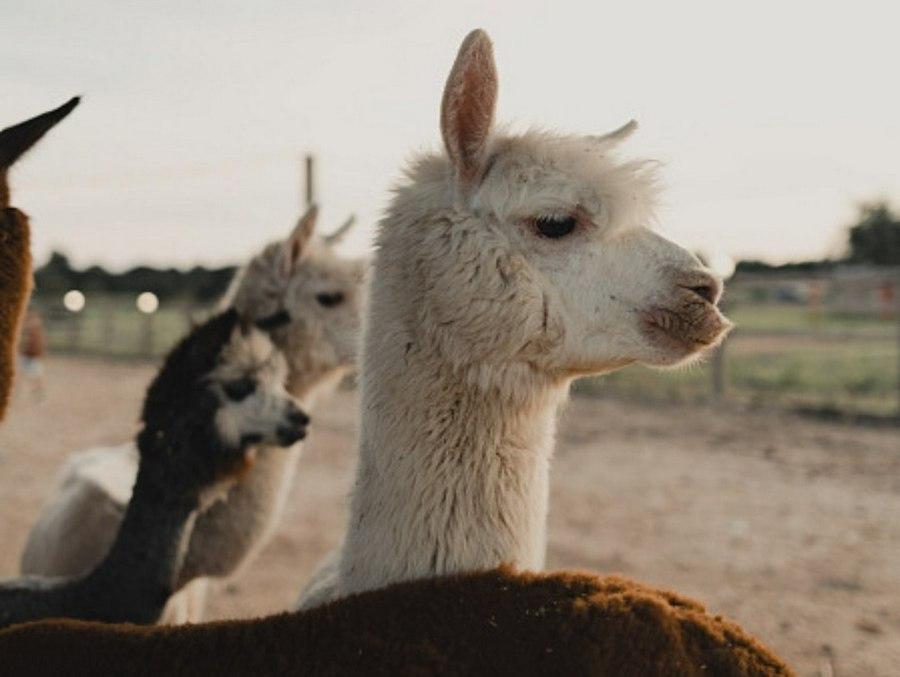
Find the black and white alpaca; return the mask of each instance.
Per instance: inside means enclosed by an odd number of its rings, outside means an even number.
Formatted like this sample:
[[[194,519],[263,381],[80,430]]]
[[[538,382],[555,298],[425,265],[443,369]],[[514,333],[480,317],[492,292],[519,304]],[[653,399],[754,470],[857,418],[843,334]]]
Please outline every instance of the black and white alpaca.
[[[132,497],[113,546],[104,560],[86,576],[74,579],[25,577],[0,583],[0,626],[51,617],[66,617],[113,622],[155,623],[175,588],[176,575],[195,514],[240,479],[253,462],[251,446],[261,443],[288,447],[303,437],[309,420],[283,388],[287,366],[264,332],[244,324],[235,310],[219,314],[197,328],[172,350],[147,392],[142,413],[143,427],[136,438],[141,459]]]

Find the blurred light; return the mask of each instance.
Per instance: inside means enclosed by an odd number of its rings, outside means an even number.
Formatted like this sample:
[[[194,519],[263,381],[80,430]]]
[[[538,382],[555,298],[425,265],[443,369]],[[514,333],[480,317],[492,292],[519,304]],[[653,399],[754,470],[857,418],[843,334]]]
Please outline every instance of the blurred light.
[[[66,292],[63,298],[63,303],[66,309],[74,313],[80,312],[85,307],[86,299],[82,292],[73,289]]]
[[[150,291],[139,294],[136,300],[136,305],[139,311],[146,314],[152,314],[158,309],[159,305],[158,297]]]
[[[712,252],[704,257],[706,264],[713,272],[724,280],[729,279],[735,272],[736,263],[732,257],[726,253],[722,252]]]

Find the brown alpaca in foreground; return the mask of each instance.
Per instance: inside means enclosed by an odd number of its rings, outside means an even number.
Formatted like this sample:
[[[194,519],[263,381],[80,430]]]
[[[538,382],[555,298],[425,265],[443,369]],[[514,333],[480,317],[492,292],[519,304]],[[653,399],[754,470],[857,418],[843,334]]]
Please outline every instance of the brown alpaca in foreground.
[[[787,666],[734,623],[708,613],[695,601],[615,576],[599,577],[584,573],[526,574],[502,568],[486,572],[403,583],[353,596],[305,612],[287,613],[263,619],[171,627],[114,626],[68,621],[30,623],[0,632],[0,657],[4,675],[85,675],[108,674],[149,675],[273,675],[277,674],[364,675],[546,675],[647,676],[660,675],[793,675]]]
[[[4,417],[14,374],[15,347],[21,318],[30,293],[31,279],[30,230],[27,215],[10,205],[10,193],[7,179],[8,169],[51,128],[70,113],[79,102],[79,98],[75,97],[59,108],[0,131],[0,208],[2,212],[0,219],[0,421]]]

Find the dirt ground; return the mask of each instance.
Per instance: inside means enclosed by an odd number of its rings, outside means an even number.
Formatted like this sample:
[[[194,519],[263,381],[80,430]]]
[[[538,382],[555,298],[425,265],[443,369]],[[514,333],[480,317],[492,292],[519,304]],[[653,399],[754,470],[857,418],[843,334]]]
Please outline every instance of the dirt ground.
[[[700,598],[710,610],[732,617],[769,644],[804,675],[900,675],[900,435],[896,429],[876,430],[812,422],[786,415],[697,407],[664,407],[576,397],[563,414],[553,468],[548,568],[579,567],[605,573],[616,572]],[[27,530],[52,487],[58,467],[70,451],[123,441],[133,433],[143,391],[153,366],[56,357],[47,364],[49,387],[45,401],[35,404],[20,386],[7,422],[0,427],[0,499],[5,513],[0,525],[0,576],[14,575]],[[246,617],[288,608],[318,560],[340,539],[352,472],[357,425],[355,393],[343,391],[319,406],[292,494],[276,537],[247,571],[216,591],[209,608],[211,618]]]

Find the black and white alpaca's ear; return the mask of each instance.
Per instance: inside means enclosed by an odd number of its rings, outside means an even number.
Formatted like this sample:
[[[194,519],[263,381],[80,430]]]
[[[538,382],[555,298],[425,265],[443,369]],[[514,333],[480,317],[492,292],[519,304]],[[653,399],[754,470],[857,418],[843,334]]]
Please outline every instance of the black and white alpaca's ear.
[[[324,237],[324,242],[330,246],[336,246],[346,235],[356,222],[356,218],[355,214],[351,214],[347,220],[337,229],[332,233]]]
[[[594,135],[586,137],[591,141],[600,144],[614,144],[623,141],[632,135],[638,129],[638,122],[632,118],[629,122],[613,131],[602,135]]]
[[[471,188],[481,179],[486,159],[485,152],[493,124],[498,90],[498,79],[490,38],[482,29],[476,29],[467,36],[461,46],[445,86],[441,111],[441,131],[448,154],[456,170],[457,176],[464,190]]]
[[[283,274],[289,274],[293,271],[305,252],[314,232],[318,214],[318,209],[316,205],[312,205],[300,218],[289,236],[283,243],[282,264],[282,270]]]

